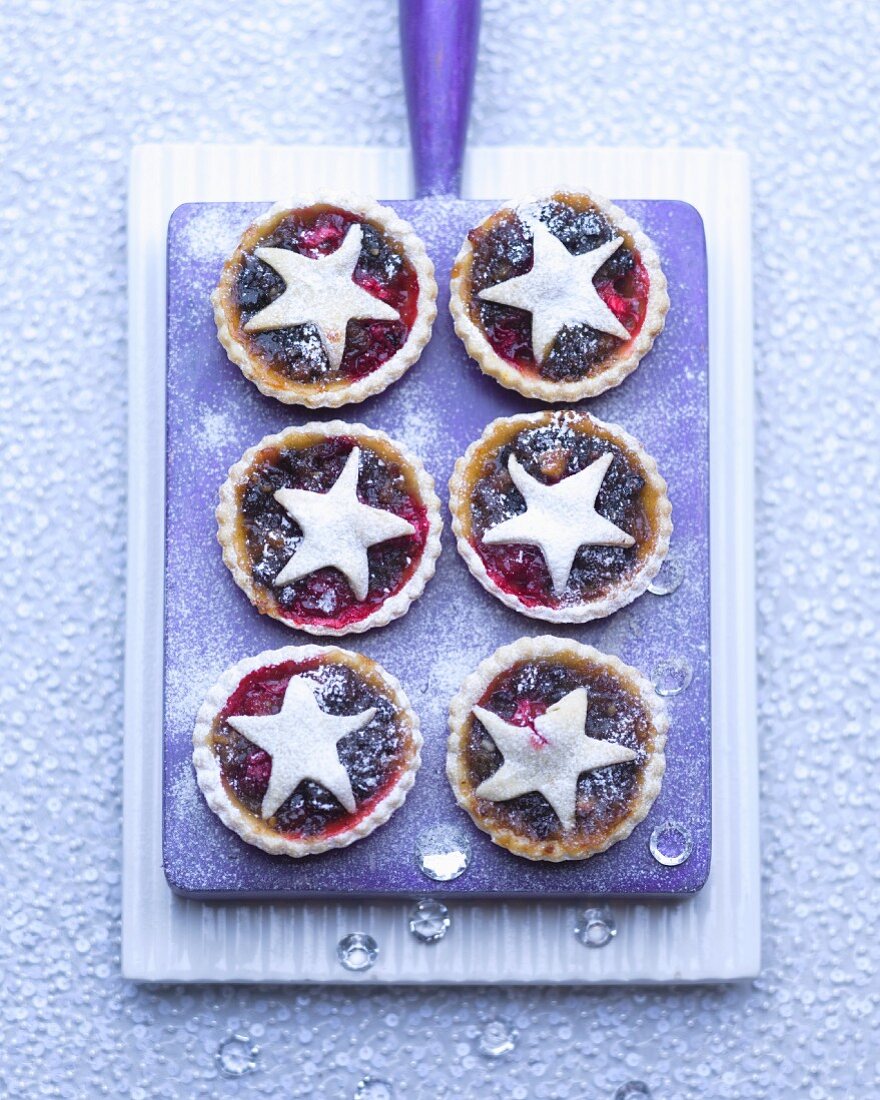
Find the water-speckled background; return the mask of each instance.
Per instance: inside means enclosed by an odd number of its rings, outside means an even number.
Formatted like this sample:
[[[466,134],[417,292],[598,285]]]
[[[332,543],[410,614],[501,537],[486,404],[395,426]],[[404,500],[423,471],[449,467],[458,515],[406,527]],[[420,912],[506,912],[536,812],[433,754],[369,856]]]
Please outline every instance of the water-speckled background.
[[[758,575],[764,872],[764,974],[750,986],[680,990],[353,991],[240,988],[140,988],[119,979],[118,945],[125,474],[125,175],[129,145],[143,140],[281,140],[402,145],[407,137],[396,51],[395,5],[377,0],[265,3],[257,10],[204,2],[89,3],[7,0],[0,18],[0,206],[4,231],[0,323],[5,340],[0,397],[4,660],[0,669],[4,827],[0,1092],[12,1096],[351,1096],[364,1071],[393,1080],[398,1100],[447,1097],[608,1098],[629,1077],[647,1081],[656,1099],[860,1100],[878,1093],[879,946],[872,929],[880,897],[876,850],[878,795],[877,585],[878,281],[871,255],[880,224],[876,199],[879,12],[869,3],[632,3],[624,5],[486,0],[472,131],[475,143],[736,144],[750,152],[754,172],[758,405]],[[218,1077],[213,1055],[224,1034],[245,1029],[261,1047],[258,1072],[234,1082]],[[478,1033],[500,1015],[519,1031],[515,1049],[493,1061],[479,1052]]]

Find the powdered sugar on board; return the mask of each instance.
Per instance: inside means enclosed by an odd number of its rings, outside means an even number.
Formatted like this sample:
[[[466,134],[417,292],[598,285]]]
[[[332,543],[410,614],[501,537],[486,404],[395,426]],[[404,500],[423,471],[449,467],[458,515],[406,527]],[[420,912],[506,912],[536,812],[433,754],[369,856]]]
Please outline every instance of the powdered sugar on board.
[[[224,258],[248,223],[263,208],[255,204],[197,205],[181,208],[171,221],[169,262],[167,577],[166,581],[165,866],[175,889],[203,894],[418,893],[428,886],[411,855],[422,832],[441,823],[469,829],[474,857],[466,874],[441,889],[462,894],[677,893],[699,888],[709,867],[709,723],[706,310],[701,226],[693,211],[676,203],[624,204],[651,235],[665,265],[672,303],[666,329],[640,367],[622,386],[589,403],[590,413],[621,425],[642,441],[668,482],[675,526],[672,549],[684,568],[684,582],[671,596],[643,596],[605,621],[553,631],[618,655],[650,677],[654,664],[666,656],[683,656],[694,669],[689,689],[670,701],[671,723],[664,788],[651,816],[626,842],[584,864],[530,865],[493,846],[455,806],[444,770],[447,706],[463,680],[494,649],[521,636],[548,633],[547,625],[511,612],[479,587],[458,557],[447,521],[436,575],[404,618],[380,630],[328,641],[374,657],[400,680],[422,722],[424,763],[406,804],[385,827],[353,847],[303,862],[274,858],[244,845],[213,816],[198,793],[189,763],[193,722],[204,693],[226,666],[261,650],[317,641],[256,613],[222,564],[214,520],[217,492],[231,464],[264,434],[313,419],[342,419],[384,430],[421,456],[443,500],[455,460],[495,417],[539,408],[495,384],[471,364],[454,334],[447,309],[448,270],[468,228],[492,209],[493,203],[393,203],[419,231],[436,266],[440,295],[435,333],[421,360],[394,386],[367,403],[324,413],[283,406],[260,394],[227,359],[217,340],[209,298]],[[694,856],[679,868],[659,868],[647,850],[651,823],[668,817],[686,820],[695,838]]]

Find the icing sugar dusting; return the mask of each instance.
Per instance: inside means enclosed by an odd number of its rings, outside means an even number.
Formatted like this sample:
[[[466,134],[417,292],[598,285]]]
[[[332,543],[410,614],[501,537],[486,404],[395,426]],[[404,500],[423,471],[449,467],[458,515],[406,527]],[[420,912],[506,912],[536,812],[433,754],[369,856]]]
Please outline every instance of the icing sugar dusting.
[[[461,205],[454,200],[434,206],[418,228],[436,264],[441,297],[433,339],[412,371],[373,402],[338,413],[299,411],[261,397],[219,349],[207,300],[222,261],[213,247],[197,258],[189,253],[200,238],[194,230],[187,237],[170,318],[169,367],[169,524],[166,663],[166,740],[169,774],[182,777],[168,790],[165,833],[183,874],[191,874],[187,853],[197,844],[200,855],[199,881],[211,889],[263,888],[269,883],[295,889],[304,871],[286,861],[248,861],[199,798],[189,761],[193,722],[205,692],[225,668],[245,656],[286,645],[321,644],[322,639],[296,632],[256,612],[231,579],[220,557],[213,511],[226,468],[263,435],[311,419],[340,418],[381,428],[421,457],[443,499],[454,461],[494,417],[522,411],[523,401],[480,374],[454,335],[441,293],[451,260],[466,232]],[[424,741],[421,772],[396,826],[345,852],[346,873],[355,890],[380,881],[383,888],[405,892],[422,887],[414,861],[400,860],[400,844],[414,846],[419,833],[441,822],[461,822],[445,773],[448,705],[466,676],[499,646],[521,637],[551,633],[591,643],[648,672],[672,640],[693,662],[696,676],[687,693],[672,701],[674,752],[687,753],[708,728],[707,660],[694,611],[705,599],[699,517],[706,490],[705,468],[695,458],[705,444],[704,361],[697,346],[684,347],[680,330],[694,323],[686,309],[671,313],[667,330],[639,370],[623,386],[589,404],[591,414],[621,424],[653,454],[669,484],[676,526],[672,545],[685,567],[685,581],[672,597],[647,595],[607,620],[576,627],[556,627],[505,608],[477,584],[456,552],[447,519],[436,575],[405,617],[380,630],[328,639],[327,643],[367,654],[399,679],[420,720]],[[542,867],[524,867],[494,853],[468,869],[473,888],[542,890]],[[637,846],[588,868],[591,888],[600,892],[623,872],[635,886],[651,854]],[[317,860],[308,865],[308,889],[337,890],[336,862]],[[255,215],[254,205],[223,212],[229,229],[240,232]],[[669,768],[663,791],[688,780],[684,769]],[[418,203],[401,204],[402,215],[416,221]],[[662,254],[667,244],[660,225],[653,235]],[[571,869],[555,867],[552,881],[561,883]],[[675,310],[676,269],[668,270]]]
[[[448,434],[430,409],[414,407],[404,410],[395,430],[395,437],[419,457],[436,453],[448,438]]]
[[[201,422],[194,432],[194,437],[196,444],[201,450],[211,453],[215,453],[225,446],[230,438],[234,437],[234,422],[229,412],[209,408],[204,411]]]
[[[209,257],[224,259],[232,252],[236,245],[241,232],[241,228],[233,210],[223,205],[205,205],[199,207],[197,213],[187,221],[186,227],[180,237],[180,242],[185,252],[195,259],[202,259]]]

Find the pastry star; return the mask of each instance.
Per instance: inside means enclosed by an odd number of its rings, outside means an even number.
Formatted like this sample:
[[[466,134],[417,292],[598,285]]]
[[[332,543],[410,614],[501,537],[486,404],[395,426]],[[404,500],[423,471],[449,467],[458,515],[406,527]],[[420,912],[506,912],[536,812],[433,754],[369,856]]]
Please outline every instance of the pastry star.
[[[635,538],[595,511],[595,500],[614,455],[609,451],[586,468],[554,484],[546,485],[532,477],[512,454],[507,468],[515,485],[526,501],[526,511],[502,522],[484,533],[481,540],[488,545],[518,543],[536,546],[541,550],[551,576],[554,593],[558,596],[565,590],[575,557],[581,545],[595,545],[629,547],[634,544]]]
[[[623,745],[589,737],[585,732],[588,699],[586,687],[580,687],[569,693],[534,720],[534,730],[510,724],[495,714],[480,707],[474,707],[473,712],[486,729],[504,759],[502,766],[476,789],[475,796],[493,801],[504,801],[531,792],[538,792],[548,801],[565,830],[575,826],[578,778],[583,773],[635,759],[636,753]]]
[[[350,319],[400,320],[398,311],[360,287],[352,277],[361,252],[362,230],[360,223],[351,226],[338,249],[329,255],[310,258],[288,249],[269,247],[256,248],[255,255],[283,277],[286,287],[282,294],[248,321],[244,327],[247,332],[258,332],[310,323],[317,329],[332,369],[339,370],[345,347],[347,325]]]
[[[360,450],[356,446],[351,452],[340,475],[329,491],[321,492],[287,488],[276,490],[274,497],[302,529],[302,540],[292,556],[273,580],[276,587],[290,584],[321,568],[334,567],[345,576],[358,600],[366,599],[369,586],[369,564],[367,550],[374,545],[394,538],[415,534],[415,526],[392,512],[362,504],[357,496]]]
[[[600,297],[593,283],[594,275],[623,242],[623,238],[617,237],[584,254],[572,255],[561,241],[539,220],[524,219],[533,236],[533,266],[528,272],[480,291],[477,296],[482,300],[521,309],[532,313],[532,347],[536,361],[542,363],[560,332],[566,326],[585,324],[596,330],[629,340],[630,334]]]
[[[280,712],[268,715],[229,717],[228,724],[272,757],[270,781],[261,806],[261,817],[266,819],[272,816],[306,778],[318,783],[332,793],[349,813],[355,812],[356,804],[349,777],[339,758],[337,744],[342,738],[365,727],[376,713],[375,707],[351,716],[333,716],[322,710],[315,696],[314,683],[303,676],[294,676],[288,683]]]

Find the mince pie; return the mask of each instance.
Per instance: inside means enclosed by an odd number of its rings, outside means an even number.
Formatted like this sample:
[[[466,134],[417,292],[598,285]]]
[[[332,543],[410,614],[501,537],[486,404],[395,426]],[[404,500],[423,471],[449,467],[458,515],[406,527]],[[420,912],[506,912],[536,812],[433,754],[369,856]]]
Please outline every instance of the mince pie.
[[[375,662],[359,654],[336,648],[305,646],[268,651],[241,661],[227,670],[209,692],[199,712],[193,736],[193,760],[199,785],[212,809],[225,825],[247,842],[273,854],[301,857],[348,845],[381,826],[404,801],[420,763],[421,736],[418,721],[399,683]]]
[[[436,311],[436,288],[433,266],[413,228],[389,208],[372,201],[321,195],[275,204],[246,230],[233,254],[226,262],[212,299],[219,338],[233,363],[264,393],[286,403],[311,407],[332,407],[360,401],[385,389],[415,363],[429,338]]]
[[[458,548],[474,577],[503,603],[529,616],[554,622],[584,622],[609,615],[642,594],[658,571],[667,552],[672,528],[670,501],[654,459],[623,428],[602,422],[585,413],[551,410],[494,420],[456,464],[450,484],[450,505]]]
[[[495,843],[526,859],[554,861],[589,858],[625,838],[644,819],[659,792],[665,767],[664,750],[668,720],[663,702],[637,670],[586,645],[551,637],[525,638],[497,650],[466,679],[450,707],[447,773],[458,803]]]
[[[418,458],[383,433],[363,426],[336,421],[289,428],[260,440],[233,466],[221,490],[217,512],[218,536],[226,565],[256,608],[290,626],[313,634],[342,635],[383,625],[405,613],[433,575],[440,550],[441,518],[433,481]]]
[[[666,279],[653,246],[634,220],[608,201],[588,193],[560,190],[546,197],[509,204],[488,217],[469,233],[453,267],[450,306],[458,335],[482,370],[506,387],[540,400],[572,402],[591,397],[619,384],[636,367],[662,329],[669,304]]]

